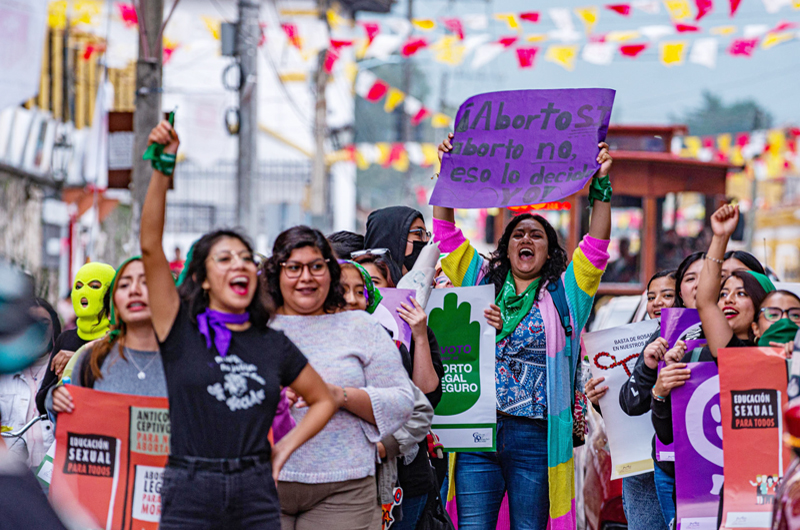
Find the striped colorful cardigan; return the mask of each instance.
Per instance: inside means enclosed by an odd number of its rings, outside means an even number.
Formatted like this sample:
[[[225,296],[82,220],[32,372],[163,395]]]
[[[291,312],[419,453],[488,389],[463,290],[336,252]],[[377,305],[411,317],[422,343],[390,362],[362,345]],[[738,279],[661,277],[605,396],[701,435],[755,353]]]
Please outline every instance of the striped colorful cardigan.
[[[568,341],[549,291],[541,289],[539,306],[545,329],[547,358],[546,362],[548,413],[548,471],[551,530],[576,529],[573,447],[573,410],[576,374],[580,356],[580,332],[586,325],[599,284],[609,258],[607,250],[609,242],[586,235],[573,254],[572,260],[562,278],[564,283],[573,329],[577,330]],[[485,284],[488,261],[482,258],[453,223],[434,219],[434,238],[442,252],[450,254],[442,260],[443,270],[455,287]]]

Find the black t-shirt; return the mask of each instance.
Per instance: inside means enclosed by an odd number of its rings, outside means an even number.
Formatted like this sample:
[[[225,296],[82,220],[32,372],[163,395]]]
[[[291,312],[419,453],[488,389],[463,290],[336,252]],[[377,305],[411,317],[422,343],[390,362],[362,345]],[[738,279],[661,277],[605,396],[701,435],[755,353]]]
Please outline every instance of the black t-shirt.
[[[76,328],[62,332],[54,342],[54,347],[48,363],[46,372],[39,390],[36,397],[36,403],[40,414],[47,414],[45,403],[48,391],[52,387],[56,385],[59,379],[51,368],[54,357],[62,350],[75,352],[89,342],[79,337]]]
[[[188,306],[182,303],[179,312],[167,338],[160,346],[167,385],[171,424],[171,455],[211,458],[235,458],[251,455],[268,455],[270,451],[268,433],[273,421],[279,398],[281,386],[288,386],[296,379],[308,361],[296,346],[281,332],[268,328],[258,330],[252,327],[244,331],[234,331],[226,357],[219,356],[215,346],[209,351],[205,338],[190,317]]]

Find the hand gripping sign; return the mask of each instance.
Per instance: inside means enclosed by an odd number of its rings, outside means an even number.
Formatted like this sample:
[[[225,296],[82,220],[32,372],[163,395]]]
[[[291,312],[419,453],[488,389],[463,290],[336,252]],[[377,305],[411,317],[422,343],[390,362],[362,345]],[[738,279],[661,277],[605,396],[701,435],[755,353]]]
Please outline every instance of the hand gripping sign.
[[[605,140],[615,94],[612,89],[561,89],[557,90],[524,90],[483,93],[470,98],[458,109],[452,152],[444,154],[440,173],[429,204],[455,208],[481,208],[529,205],[560,200],[579,191],[601,166],[595,161],[599,152],[598,143]]]

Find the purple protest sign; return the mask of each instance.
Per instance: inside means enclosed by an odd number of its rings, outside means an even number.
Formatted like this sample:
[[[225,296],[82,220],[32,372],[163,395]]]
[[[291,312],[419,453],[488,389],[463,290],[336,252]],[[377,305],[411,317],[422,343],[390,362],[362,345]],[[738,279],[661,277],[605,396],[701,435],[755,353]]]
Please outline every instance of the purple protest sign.
[[[675,388],[671,393],[675,457],[677,512],[678,529],[715,530],[720,499],[719,495],[723,480],[723,460],[719,378],[717,365],[712,362],[688,363],[692,375],[682,387]]]
[[[396,310],[402,302],[413,307],[410,298],[416,295],[416,291],[412,289],[381,288],[380,292],[383,298],[373,315],[392,335],[392,338],[395,342],[404,344],[406,348],[410,348],[411,340],[412,336],[410,326],[399,315]]]
[[[561,89],[557,90],[523,90],[486,93],[473,96],[463,103],[457,113],[452,152],[444,154],[440,173],[429,204],[455,208],[481,208],[529,205],[560,200],[579,191],[599,168],[596,158],[599,152],[598,143],[605,140],[615,94],[613,89]]]
[[[695,348],[705,346],[706,342],[697,310],[685,308],[664,308],[661,313],[661,337],[666,339],[671,349],[678,340],[683,340],[686,344],[686,352],[690,351]]]

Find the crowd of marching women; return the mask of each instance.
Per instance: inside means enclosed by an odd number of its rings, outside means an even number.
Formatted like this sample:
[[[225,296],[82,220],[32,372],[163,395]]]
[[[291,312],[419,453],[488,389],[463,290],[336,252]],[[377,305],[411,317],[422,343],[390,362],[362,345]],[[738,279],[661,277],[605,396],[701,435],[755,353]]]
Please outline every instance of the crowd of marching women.
[[[380,529],[386,521],[382,511],[399,485],[404,495],[393,515],[395,529],[453,528],[444,510],[448,489],[455,492],[459,528],[495,529],[506,498],[511,529],[573,529],[577,526],[573,450],[585,440],[583,396],[602,413],[599,401],[609,390],[602,377],[583,383],[580,363],[581,339],[606,265],[611,227],[611,158],[606,144],[599,144],[598,171],[590,183],[591,223],[570,260],[552,226],[541,216],[525,214],[512,218],[491,255],[480,255],[456,225],[453,209],[434,207],[433,236],[419,211],[401,206],[372,212],[364,236],[342,231],[327,238],[313,228],[298,225],[278,235],[269,258],[261,258],[239,232],[222,230],[205,234],[192,247],[180,276],[175,278],[163,250],[166,197],[179,140],[169,123],[163,122],[151,132],[150,143],[161,146],[142,213],[141,252],[116,268],[93,262],[77,271],[71,294],[77,325],[62,332],[57,314],[47,302],[37,299],[27,312],[48,327],[32,364],[0,377],[0,411],[4,430],[14,430],[43,413],[49,416],[8,446],[28,468],[37,468],[51,443],[61,415],[82,413],[71,393],[74,387],[141,396],[168,397],[170,425],[169,457],[161,488],[160,528]],[[680,341],[672,347],[657,332],[650,338],[618,396],[621,407],[631,417],[651,412],[656,435],[664,443],[672,442],[671,392],[692,377],[687,362],[716,362],[719,348],[759,345],[783,346],[793,341],[800,322],[800,298],[774,287],[760,263],[747,253],[725,251],[738,220],[738,209],[726,204],[711,217],[713,239],[707,252],[688,255],[676,270],[658,272],[647,284],[647,314],[657,320],[665,307],[697,308],[709,344],[695,352]],[[433,239],[443,254],[432,283],[438,288],[492,285],[496,301],[483,309],[486,321],[496,329],[495,372],[497,426],[495,452],[460,452],[452,458],[443,455],[430,428],[436,407],[442,398],[444,369],[441,352],[422,305],[415,299],[396,310],[412,331],[409,347],[394,341],[372,315],[381,301],[380,288],[395,287]],[[676,514],[674,463],[657,460],[654,472],[623,479],[623,498],[629,529],[672,528]],[[451,151],[452,134],[439,146],[440,154]],[[37,528],[59,528],[53,520]]]

